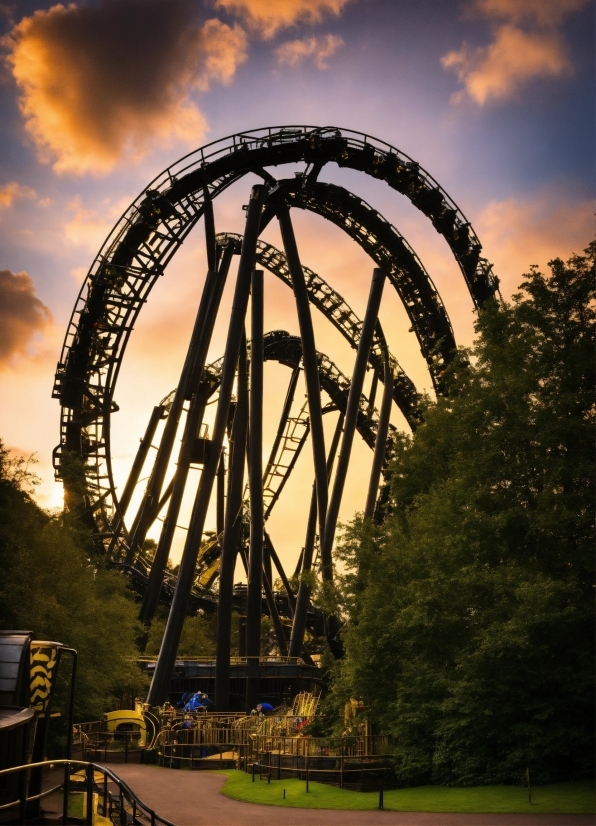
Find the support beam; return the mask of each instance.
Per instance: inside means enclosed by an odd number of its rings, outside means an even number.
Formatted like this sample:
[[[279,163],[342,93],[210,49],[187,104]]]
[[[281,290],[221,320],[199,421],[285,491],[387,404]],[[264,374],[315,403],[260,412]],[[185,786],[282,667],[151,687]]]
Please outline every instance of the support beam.
[[[260,229],[261,214],[267,191],[264,185],[253,186],[248,206],[245,230],[235,292],[232,305],[218,401],[209,455],[203,469],[193,508],[183,552],[176,586],[168,619],[147,701],[151,705],[161,704],[166,697],[174,665],[195,574],[196,563],[211,495],[228,421],[232,390],[244,327],[257,241]]]
[[[325,528],[327,508],[328,489],[326,471],[326,457],[317,356],[308,293],[300,260],[288,207],[284,204],[278,208],[278,218],[287,261],[296,302],[302,345],[304,370],[308,401],[315,473],[319,531],[322,541]],[[325,561],[325,568],[330,568],[330,560]]]
[[[271,581],[265,570],[263,572],[263,583],[267,605],[273,625],[279,650],[281,656],[288,656],[288,651],[287,644],[284,630],[275,601]],[[258,701],[258,690],[257,692],[257,703]]]
[[[226,250],[217,279],[213,285],[209,303],[206,309],[204,326],[200,333],[190,369],[189,381],[194,381],[194,389],[184,427],[176,470],[173,479],[172,493],[149,576],[140,611],[140,621],[147,624],[153,619],[158,603],[165,572],[184,494],[194,448],[208,399],[209,389],[201,386],[200,381],[204,368],[212,333],[233,254],[232,250]]]
[[[109,549],[110,558],[118,539],[124,528],[124,519],[137,484],[159,422],[167,414],[164,406],[158,404],[153,410],[145,433],[141,441],[126,483],[118,503],[118,512],[112,528],[113,534]]]
[[[259,701],[259,682],[258,659],[260,652],[263,578],[263,534],[264,530],[263,501],[262,435],[263,429],[264,301],[263,270],[256,270],[252,273],[251,288],[251,342],[249,420],[249,487],[250,533],[248,587],[247,600],[247,623],[246,652],[249,659],[246,698],[247,714]]]
[[[332,578],[331,557],[337,523],[353,442],[359,410],[359,405],[373,337],[377,320],[385,279],[385,271],[379,268],[374,268],[366,312],[363,323],[346,409],[344,428],[336,472],[327,514],[324,535],[321,541],[321,557],[323,565],[323,579],[329,580]],[[329,570],[325,570],[325,565],[329,565]]]
[[[273,562],[282,581],[288,597],[289,609],[293,617],[295,607],[295,596],[290,586],[287,576],[271,540],[269,534],[265,530],[264,535],[265,546],[269,553],[270,557]]]
[[[209,271],[217,271],[217,251],[213,203],[207,186],[203,187],[204,199],[204,209],[203,216],[205,236],[207,264]]]
[[[132,562],[137,551],[142,546],[148,530],[156,517],[156,507],[159,500],[176,436],[184,402],[190,396],[188,392],[195,393],[202,369],[197,378],[197,365],[202,362],[203,367],[211,335],[211,331],[206,335],[212,304],[212,299],[220,284],[221,275],[229,269],[233,253],[230,248],[227,269],[222,265],[220,272],[208,271],[189,346],[179,382],[172,401],[153,468],[141,506],[137,515],[135,527],[130,537],[129,550],[125,561]]]
[[[269,459],[265,471],[263,479],[265,482],[271,469],[274,465],[278,449],[281,442],[290,413],[300,372],[300,365],[298,364],[293,370],[291,376],[286,395],[275,438],[270,453]]]
[[[393,371],[390,363],[389,352],[386,346],[383,353],[384,361],[384,387],[381,404],[372,466],[364,515],[365,518],[373,518],[382,469],[384,464],[389,423],[392,405],[393,389]]]
[[[289,656],[296,657],[301,655],[306,625],[307,612],[310,600],[311,589],[307,582],[301,579],[297,596],[291,633],[289,651]],[[301,553],[302,563],[301,573],[307,573],[311,571],[315,539],[317,502],[316,495],[316,481],[313,488],[304,548]],[[327,479],[330,478],[342,431],[344,420],[344,416],[340,412],[326,464]]]
[[[120,512],[123,520],[128,508],[152,442],[160,420],[164,418],[166,414],[166,409],[162,406],[158,404],[152,411],[148,425],[144,435],[141,441],[126,483],[119,501]]]
[[[219,595],[217,615],[215,683],[215,711],[229,711],[230,671],[230,656],[232,621],[234,575],[236,560],[241,537],[242,523],[242,509],[248,417],[248,379],[245,336],[240,349],[238,368],[237,401],[232,430],[228,477],[228,492],[220,566]]]
[[[370,417],[374,409],[375,402],[378,385],[378,374],[376,370],[373,370],[371,388],[369,396],[369,401],[367,409],[367,413]],[[392,386],[392,392],[393,390],[393,384]]]
[[[225,450],[222,451],[217,473],[217,490],[216,513],[216,530],[218,537],[224,532],[225,517],[225,480],[226,476],[225,465]]]

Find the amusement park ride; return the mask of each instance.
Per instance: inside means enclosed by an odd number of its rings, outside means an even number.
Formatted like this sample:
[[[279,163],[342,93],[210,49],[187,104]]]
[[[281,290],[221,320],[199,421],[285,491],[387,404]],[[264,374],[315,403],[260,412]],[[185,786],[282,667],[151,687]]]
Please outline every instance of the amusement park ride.
[[[171,606],[147,701],[153,707],[166,699],[186,614],[200,607],[217,611],[216,710],[228,710],[232,610],[239,609],[246,615],[247,710],[258,702],[261,615],[270,614],[281,656],[308,658],[303,649],[306,628],[326,636],[333,653],[341,655],[340,618],[325,615],[310,599],[309,572],[328,582],[333,576],[333,550],[338,516],[356,429],[373,452],[364,516],[382,520],[385,494],[381,481],[392,443],[391,408],[395,403],[413,429],[420,420],[419,395],[388,348],[378,315],[385,280],[403,302],[436,391],[441,393],[441,378],[457,347],[444,305],[424,266],[398,230],[371,206],[342,186],[318,180],[324,167],[331,164],[372,176],[408,198],[429,220],[450,246],[477,309],[496,293],[498,283],[469,222],[436,181],[413,160],[386,143],[348,129],[291,126],[243,132],[205,146],[165,170],[134,201],[111,232],[92,265],[76,302],[57,371],[54,392],[62,407],[61,440],[54,457],[59,479],[67,454],[79,458],[80,476],[64,474],[66,503],[86,521],[109,560],[128,573],[142,597],[140,620],[149,625],[161,600]],[[131,332],[151,290],[193,228],[203,219],[208,270],[182,372],[173,392],[154,408],[122,493],[116,491],[109,447],[117,378]],[[311,211],[341,228],[371,257],[374,268],[366,314],[361,321],[331,285],[301,263],[291,217],[293,208]],[[307,441],[311,441],[315,478],[304,542],[295,570],[302,582],[295,595],[267,529],[267,521]],[[263,361],[274,360],[290,368],[288,391],[268,461],[263,468]],[[263,329],[264,278],[263,267],[292,288],[301,336]],[[244,236],[216,231],[213,204],[216,197],[250,173],[260,180],[248,194]],[[356,351],[353,375],[347,378],[315,344],[310,307],[322,313]],[[178,574],[167,571],[172,542],[192,466],[201,468]],[[240,257],[230,318],[221,319],[220,302],[236,254]],[[216,322],[228,325],[225,352],[220,360],[207,365],[207,355]],[[234,591],[234,568],[239,553],[249,581],[244,606]],[[284,252],[258,239],[271,220],[279,223]],[[153,558],[143,549],[148,531],[160,516],[164,518]],[[322,416],[335,411],[338,415],[334,438],[326,446]],[[299,372],[304,373],[307,401],[296,413],[293,405]],[[216,504],[215,540],[206,543],[206,519],[212,497]],[[137,512],[131,512],[131,500],[143,472],[149,478]],[[209,435],[203,425],[207,405],[216,400],[215,422]],[[363,396],[364,375],[369,366],[375,375],[369,399]],[[148,455],[160,421],[165,420],[153,459]],[[274,592],[273,565],[284,588]],[[384,387],[377,413],[375,395],[380,382]],[[282,177],[286,165],[293,167],[291,177]]]
[[[313,576],[331,583],[337,522],[356,431],[372,452],[363,516],[382,522],[388,499],[388,464],[396,431],[390,422],[394,404],[413,431],[422,420],[420,395],[391,352],[378,318],[383,290],[394,289],[403,304],[437,394],[444,392],[442,378],[457,349],[446,309],[422,262],[397,229],[369,204],[340,185],[318,180],[326,165],[356,171],[385,183],[423,213],[450,246],[476,309],[497,293],[498,281],[468,220],[431,175],[395,147],[366,135],[333,127],[287,126],[246,131],[201,147],[164,171],[133,202],[111,232],[89,270],[71,317],[52,392],[61,404],[61,439],[54,456],[56,476],[64,482],[66,504],[91,528],[99,551],[128,577],[139,596],[141,621],[149,627],[161,602],[170,608],[157,662],[140,662],[153,675],[145,709],[160,707],[178,691],[206,691],[214,696],[214,711],[189,727],[161,716],[149,738],[145,714],[145,747],[161,726],[162,760],[196,759],[196,748],[235,747],[237,761],[251,752],[253,763],[300,773],[317,752],[300,741],[299,726],[316,712],[288,706],[275,723],[238,722],[263,699],[269,674],[308,704],[317,697],[320,673],[305,647],[305,637],[325,638],[334,656],[342,656],[341,618],[327,614],[312,596]],[[154,407],[122,491],[116,490],[111,451],[116,384],[130,335],[151,291],[192,229],[203,220],[208,267],[183,368],[173,391]],[[373,271],[365,315],[361,320],[333,287],[301,262],[291,216],[294,209],[308,210],[338,226],[372,258]],[[275,547],[267,522],[309,441],[314,467],[312,495],[295,562],[286,572]],[[217,650],[213,664],[176,660],[185,617],[199,610],[217,612]],[[264,330],[264,268],[293,292],[300,335]],[[267,461],[263,462],[264,361],[276,361],[290,370],[287,391]],[[246,210],[244,235],[216,231],[214,199],[249,175],[258,180],[237,204]],[[316,346],[311,313],[313,307],[338,331],[356,353],[352,375],[347,376]],[[385,747],[366,733],[355,746],[344,740],[325,754],[342,784],[345,759],[362,759]],[[167,566],[185,495],[194,501],[177,575]],[[260,659],[262,614],[270,615],[280,657]],[[228,331],[222,358],[206,362],[216,323]],[[222,312],[222,296],[236,255],[239,259],[230,313]],[[232,612],[242,614],[241,657],[231,658]],[[283,251],[259,239],[271,221],[278,221]],[[233,585],[237,558],[246,570],[247,587]],[[160,522],[161,528],[154,553],[147,552],[147,535]],[[8,752],[0,718],[0,776]],[[215,404],[215,417],[209,433],[205,420],[207,405]],[[325,438],[323,416],[333,417],[332,439]],[[20,789],[22,823],[31,799]],[[302,373],[307,402],[295,401]],[[363,394],[366,371],[373,376],[368,398]],[[138,507],[134,507],[143,478],[148,480]],[[216,513],[215,526],[206,525],[210,508]],[[89,745],[93,730],[78,729]],[[88,807],[94,781],[88,779]]]

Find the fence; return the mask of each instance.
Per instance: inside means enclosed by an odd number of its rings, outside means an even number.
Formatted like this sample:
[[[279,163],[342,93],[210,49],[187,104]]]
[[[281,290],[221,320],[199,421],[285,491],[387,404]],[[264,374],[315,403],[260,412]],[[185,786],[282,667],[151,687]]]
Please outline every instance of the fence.
[[[142,732],[118,731],[106,731],[98,730],[86,732],[81,731],[75,734],[74,746],[79,746],[84,761],[92,761],[102,760],[106,762],[141,762],[141,756],[146,746],[141,746],[139,742],[142,736]]]
[[[307,781],[311,779],[345,788],[371,789],[386,786],[389,778],[389,737],[380,735],[372,736],[350,736],[323,738],[299,737],[277,737],[257,736],[253,744],[253,772],[258,771],[260,778],[264,772],[269,779],[296,778]],[[248,759],[244,763],[244,769],[248,771]]]
[[[69,814],[69,803],[73,790],[77,787],[85,792],[84,823],[93,824],[95,811],[120,826],[136,826],[142,824],[153,826],[175,826],[142,802],[126,783],[119,778],[110,769],[86,761],[70,760],[43,761],[43,762],[0,770],[0,783],[4,779],[16,774],[18,778],[18,798],[0,805],[0,822],[18,824],[25,824],[29,821],[38,822],[33,810],[43,798],[58,793],[62,794],[62,824],[81,822],[78,818],[75,822]],[[32,769],[48,770],[63,767],[63,782],[32,796],[26,796],[28,772]],[[71,774],[73,769],[81,771],[80,777]],[[4,820],[4,813],[10,817],[10,821]],[[102,778],[98,782],[98,775]]]

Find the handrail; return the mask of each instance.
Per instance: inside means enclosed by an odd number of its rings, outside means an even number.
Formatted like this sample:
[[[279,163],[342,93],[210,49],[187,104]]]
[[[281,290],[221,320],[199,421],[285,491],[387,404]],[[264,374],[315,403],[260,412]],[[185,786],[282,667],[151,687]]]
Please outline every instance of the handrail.
[[[59,760],[48,760],[0,770],[0,777],[23,772],[38,768],[54,768],[58,766],[64,766],[65,772],[65,781],[62,787],[64,796],[62,824],[68,823],[68,799],[71,767],[81,767],[85,770],[87,790],[87,803],[86,820],[91,824],[93,811],[93,789],[96,785],[94,777],[97,771],[104,776],[104,811],[108,797],[107,782],[108,778],[114,782],[120,791],[120,823],[141,824],[136,815],[139,810],[149,819],[151,826],[175,826],[177,825],[159,815],[139,798],[126,783],[108,768],[91,762],[76,760],[61,759]],[[27,803],[39,799],[52,791],[56,791],[61,786],[57,786],[52,789],[39,795],[28,797],[24,794],[15,800],[0,806],[0,810],[19,806],[20,818],[18,823],[25,824]],[[132,821],[127,820],[123,799],[125,795],[132,805]]]

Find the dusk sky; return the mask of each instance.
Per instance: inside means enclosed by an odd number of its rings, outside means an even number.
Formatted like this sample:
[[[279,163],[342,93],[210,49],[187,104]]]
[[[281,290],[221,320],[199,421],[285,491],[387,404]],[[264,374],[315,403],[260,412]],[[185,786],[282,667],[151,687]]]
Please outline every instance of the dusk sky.
[[[549,259],[583,251],[593,236],[594,152],[594,5],[588,0],[215,0],[96,0],[58,4],[21,0],[0,3],[2,59],[0,78],[0,436],[7,446],[24,455],[36,452],[41,483],[36,497],[46,508],[61,504],[61,485],[54,482],[50,456],[59,439],[59,405],[50,395],[63,337],[80,285],[106,235],[127,206],[161,170],[200,145],[246,129],[272,125],[305,124],[350,128],[384,140],[414,158],[439,181],[473,225],[501,283],[501,296],[509,298],[533,263],[544,270]],[[115,395],[121,410],[113,424],[116,479],[121,486],[152,407],[176,385],[206,268],[201,226],[186,242],[145,306],[127,352]],[[342,184],[367,200],[396,225],[420,256],[446,304],[459,344],[472,344],[474,319],[472,305],[446,243],[405,198],[382,183],[332,167],[320,176]],[[373,264],[356,245],[317,216],[300,213],[293,219],[303,262],[327,279],[362,317]],[[421,391],[431,389],[420,351],[394,296],[387,293],[380,316],[393,352]],[[290,291],[267,278],[266,329],[298,330]],[[215,203],[216,230],[242,232],[250,177]],[[348,373],[355,355],[316,319],[319,344]],[[364,505],[358,471],[351,476],[341,517],[346,520]],[[289,496],[306,502],[313,475],[306,462]],[[284,555],[304,538],[294,539],[281,511],[276,524]],[[272,366],[268,373],[274,398],[289,375]],[[226,327],[221,320],[209,356],[222,356]],[[262,237],[281,247],[278,229],[272,225]],[[365,448],[356,446],[356,460],[370,462]]]

